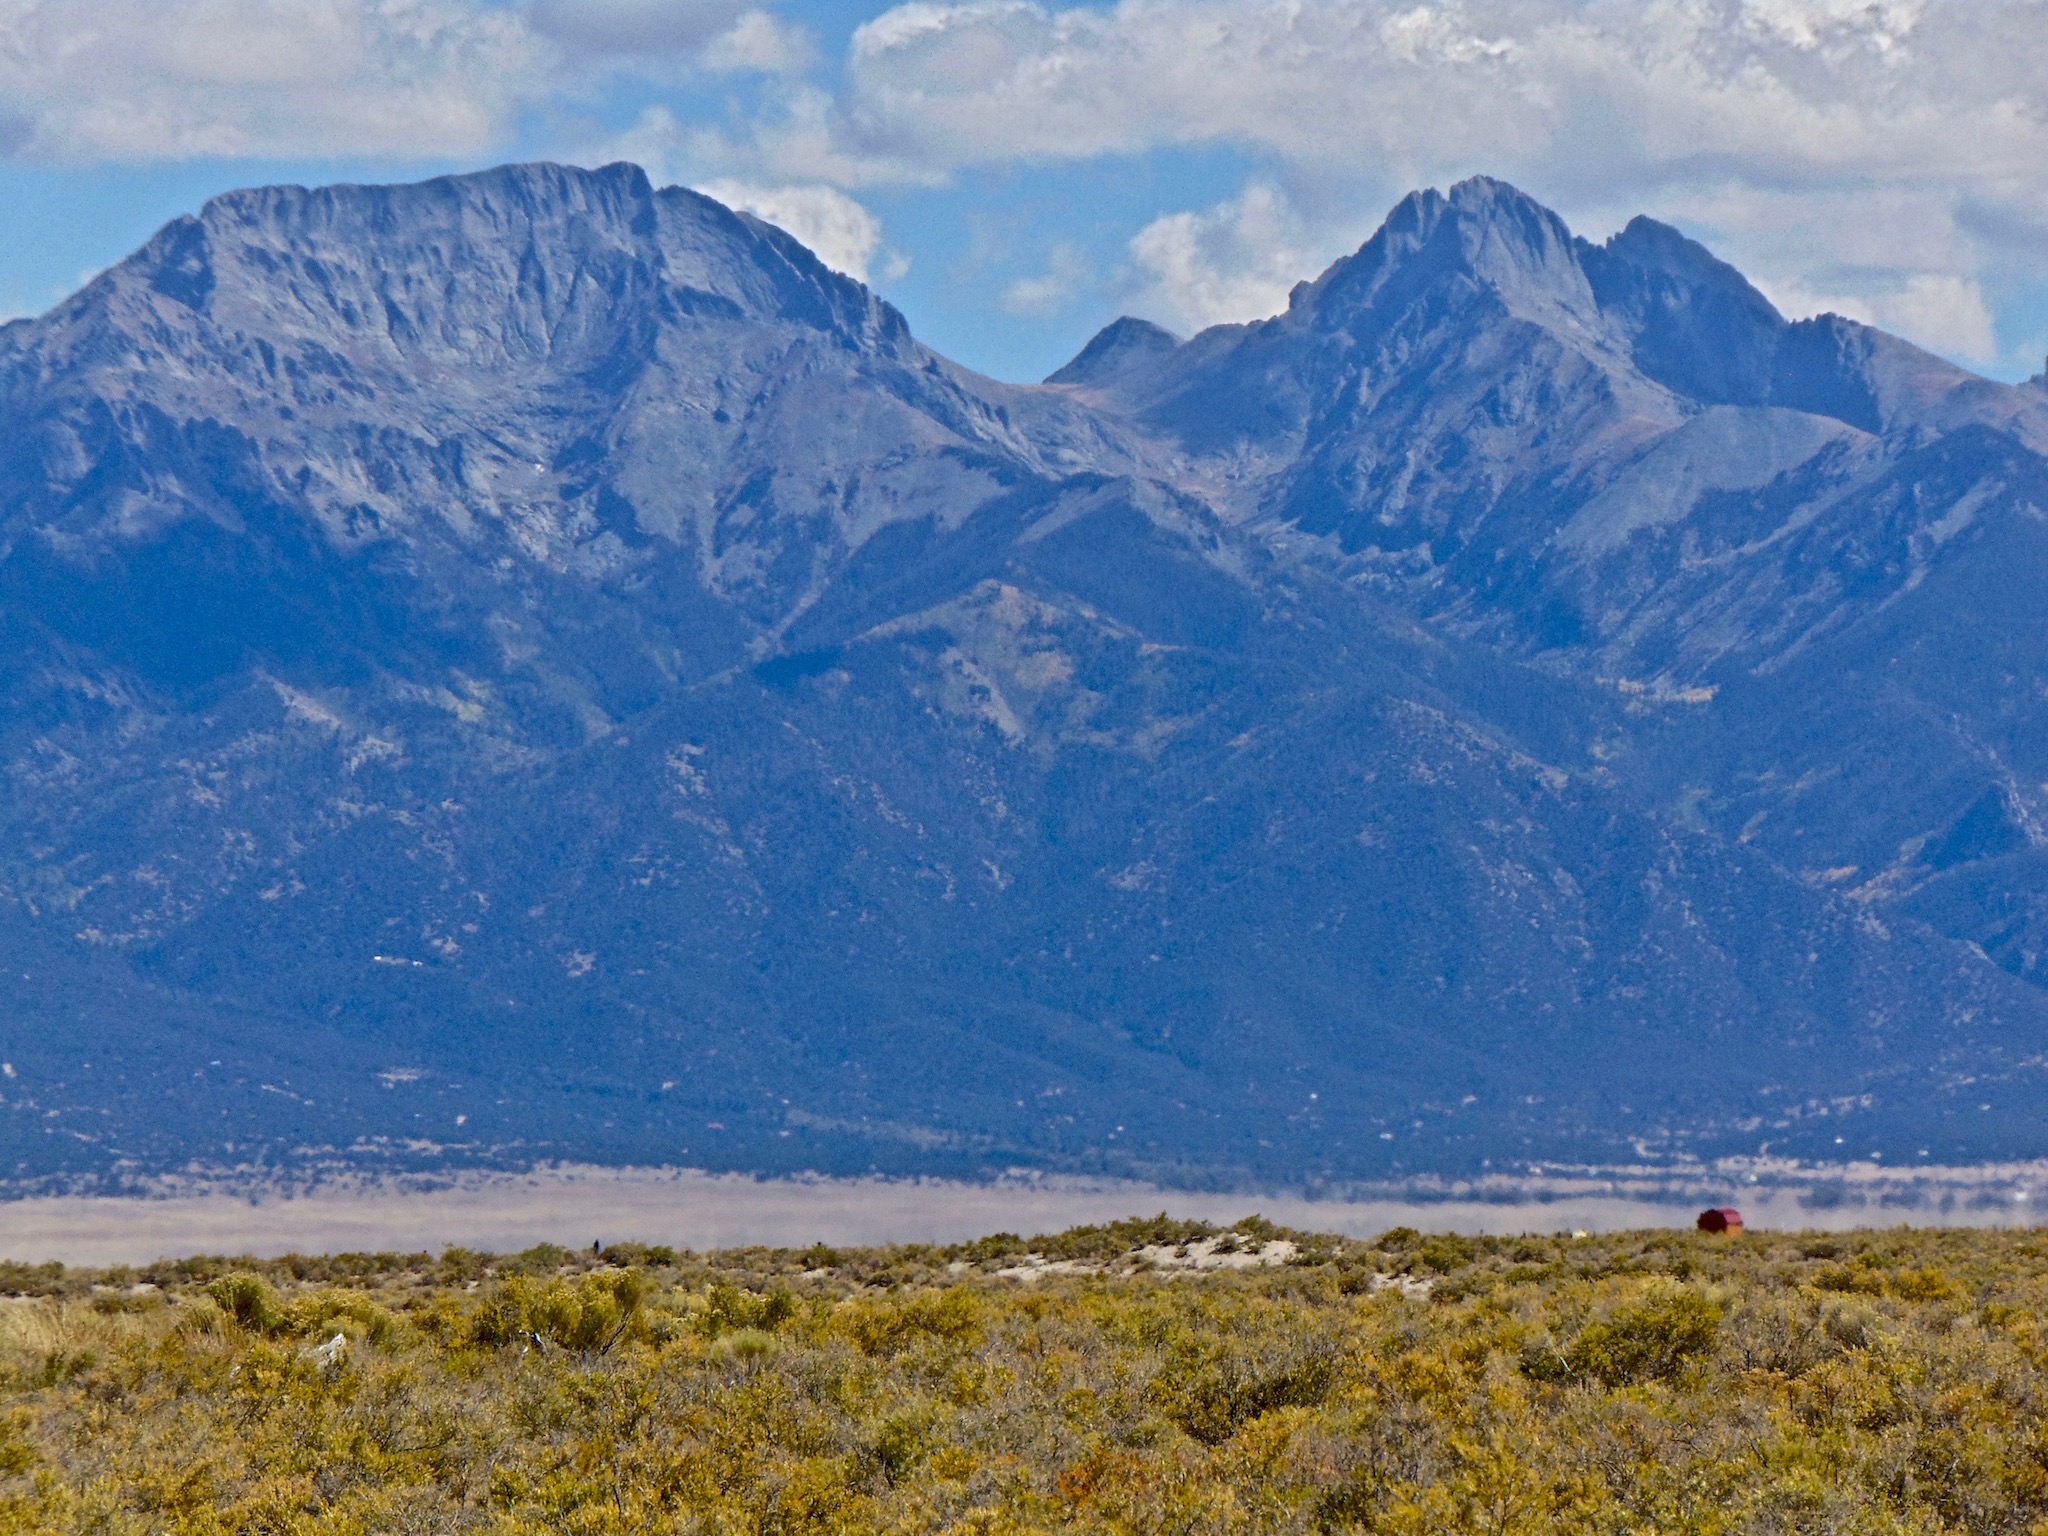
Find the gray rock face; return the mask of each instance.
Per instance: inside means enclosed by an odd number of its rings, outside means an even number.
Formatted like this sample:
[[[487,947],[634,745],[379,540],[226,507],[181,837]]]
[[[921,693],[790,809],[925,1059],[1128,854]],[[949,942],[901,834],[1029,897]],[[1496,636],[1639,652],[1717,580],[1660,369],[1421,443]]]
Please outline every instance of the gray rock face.
[[[1125,316],[1101,330],[1072,361],[1046,379],[1047,384],[1105,385],[1136,371],[1156,368],[1180,343],[1180,339],[1155,324]]]
[[[1499,182],[1417,194],[1274,320],[1178,339],[1123,320],[1040,388],[998,386],[931,354],[890,308],[770,227],[637,172],[530,166],[397,188],[268,189],[217,199],[47,316],[0,332],[0,934],[8,964],[0,1149],[18,1179],[247,1162],[511,1162],[559,1156],[768,1169],[977,1171],[1020,1166],[1331,1185],[1434,1171],[1756,1152],[1949,1160],[2042,1152],[2035,1115],[2048,1000],[2048,653],[2033,614],[2048,546],[2048,394],[1989,383],[1846,320],[1787,322],[1729,266],[1645,219],[1598,248]]]

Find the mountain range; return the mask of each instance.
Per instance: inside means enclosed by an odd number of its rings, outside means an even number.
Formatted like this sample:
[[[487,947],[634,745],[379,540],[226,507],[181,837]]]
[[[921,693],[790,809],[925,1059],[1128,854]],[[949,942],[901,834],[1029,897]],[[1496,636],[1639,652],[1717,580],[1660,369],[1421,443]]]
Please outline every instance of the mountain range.
[[[512,1166],[559,1159],[755,1170],[978,1174],[1025,1169],[1333,1190],[1446,1174],[1748,1157],[1948,1164],[2048,1154],[2048,628],[2048,380],[1999,385],[1841,316],[1792,321],[1703,246],[1645,218],[1598,245],[1497,180],[1417,193],[1272,319],[1179,337],[1125,318],[1039,387],[997,384],[922,346],[895,309],[772,226],[627,167],[525,165],[399,187],[266,188],[216,198],[45,315],[0,330],[0,1177],[104,1186],[177,1169]]]

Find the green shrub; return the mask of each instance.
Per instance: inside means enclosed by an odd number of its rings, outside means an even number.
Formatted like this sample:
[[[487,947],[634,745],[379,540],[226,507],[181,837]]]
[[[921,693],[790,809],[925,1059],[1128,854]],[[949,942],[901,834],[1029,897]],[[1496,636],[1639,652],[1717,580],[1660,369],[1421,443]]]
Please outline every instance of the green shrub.
[[[18,1476],[32,1469],[41,1459],[29,1436],[32,1418],[26,1411],[14,1410],[0,1416],[0,1477]]]
[[[222,1276],[207,1287],[207,1293],[224,1314],[240,1327],[254,1333],[269,1334],[282,1331],[288,1320],[278,1305],[273,1290],[258,1276],[242,1270]]]
[[[325,1288],[294,1299],[277,1314],[278,1320],[273,1331],[287,1331],[296,1335],[324,1333],[340,1320],[352,1323],[358,1335],[374,1345],[382,1345],[390,1339],[398,1323],[392,1313],[359,1291],[336,1288]]]
[[[566,1249],[553,1243],[541,1243],[527,1249],[503,1262],[500,1267],[504,1273],[513,1275],[540,1276],[553,1274],[568,1264],[574,1256]]]
[[[1231,1343],[1207,1352],[1185,1354],[1154,1380],[1152,1394],[1166,1418],[1202,1444],[1219,1445],[1233,1437],[1244,1425],[1277,1408],[1317,1406],[1327,1398],[1339,1374],[1337,1352],[1326,1340],[1279,1337],[1248,1344]]]
[[[676,1252],[667,1245],[647,1245],[635,1242],[621,1242],[604,1248],[602,1254],[604,1261],[612,1266],[625,1268],[672,1267],[679,1261]]]
[[[923,1339],[934,1339],[958,1345],[976,1344],[982,1337],[986,1305],[981,1296],[956,1286],[940,1293],[925,1292],[898,1300],[850,1303],[835,1310],[831,1326],[866,1355],[884,1357],[895,1355]]]
[[[1711,1354],[1718,1341],[1721,1323],[1719,1308],[1693,1290],[1677,1290],[1620,1308],[1585,1325],[1563,1350],[1540,1346],[1524,1354],[1524,1371],[1548,1379],[1590,1379],[1610,1388],[1674,1376],[1690,1364]]]
[[[1204,1221],[1175,1219],[1163,1212],[1152,1218],[1132,1218],[1100,1225],[1077,1227],[1058,1234],[1044,1234],[1031,1239],[1028,1248],[1057,1259],[1112,1259],[1144,1246],[1177,1246],[1214,1236],[1220,1229]]]
[[[1853,1265],[1834,1264],[1826,1266],[1814,1275],[1812,1283],[1821,1290],[1842,1293],[1858,1293],[1870,1295],[1882,1295],[1886,1288],[1886,1278],[1882,1271],[1868,1264],[1861,1263]]]
[[[709,1355],[715,1361],[736,1365],[743,1370],[751,1371],[778,1353],[779,1346],[776,1336],[758,1328],[743,1327],[716,1340]]]
[[[519,1343],[570,1350],[580,1354],[607,1353],[632,1333],[640,1322],[649,1285],[639,1271],[601,1271],[574,1279],[558,1278],[544,1282],[523,1274],[510,1277],[485,1296],[471,1313],[469,1335],[474,1342],[491,1347]]]
[[[1471,1241],[1456,1235],[1444,1235],[1431,1238],[1413,1251],[1413,1259],[1416,1265],[1436,1273],[1449,1273],[1471,1264],[1476,1256],[1476,1250]]]
[[[884,1479],[892,1486],[902,1481],[928,1455],[937,1419],[937,1412],[930,1404],[920,1402],[896,1410],[887,1415],[878,1426],[868,1449],[868,1455]]]
[[[718,1284],[710,1288],[705,1309],[698,1314],[698,1328],[713,1338],[731,1331],[751,1329],[772,1334],[798,1315],[799,1307],[796,1297],[785,1287],[777,1286],[764,1293],[756,1293],[728,1284]]]

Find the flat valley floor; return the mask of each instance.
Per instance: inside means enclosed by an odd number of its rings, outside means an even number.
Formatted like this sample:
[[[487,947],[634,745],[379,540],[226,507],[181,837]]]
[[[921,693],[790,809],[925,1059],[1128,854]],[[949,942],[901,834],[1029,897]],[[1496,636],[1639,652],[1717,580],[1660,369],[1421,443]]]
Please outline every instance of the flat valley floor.
[[[1397,1226],[1498,1236],[1690,1226],[1702,1206],[1736,1204],[1756,1228],[1830,1230],[1901,1225],[2029,1226],[2048,1208],[2048,1165],[1887,1172],[1868,1165],[1840,1170],[1674,1175],[1638,1171],[1452,1186],[1427,1198],[1314,1201],[1288,1195],[1186,1192],[1111,1181],[1054,1180],[983,1183],[874,1179],[761,1179],[684,1169],[559,1167],[536,1171],[288,1183],[243,1177],[167,1182],[140,1196],[41,1195],[0,1201],[0,1256],[34,1264],[133,1265],[200,1252],[274,1257],[293,1252],[437,1252],[449,1246],[508,1253],[546,1242],[574,1248],[631,1241],[701,1251],[738,1247],[960,1242],[997,1230],[1027,1234],[1156,1213],[1228,1225],[1253,1214],[1293,1227],[1363,1238]]]

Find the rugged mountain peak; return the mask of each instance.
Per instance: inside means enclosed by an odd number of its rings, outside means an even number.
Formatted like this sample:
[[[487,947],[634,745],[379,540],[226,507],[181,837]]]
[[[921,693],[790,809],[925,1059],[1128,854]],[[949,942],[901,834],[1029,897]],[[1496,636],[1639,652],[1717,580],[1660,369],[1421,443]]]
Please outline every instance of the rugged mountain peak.
[[[1739,271],[1668,225],[1640,216],[1600,247],[1579,241],[1580,255],[1605,319],[1625,337],[1636,369],[1683,398],[1706,405],[1775,406],[1835,419],[1869,434],[1919,433],[1949,429],[1973,421],[2004,426],[2032,442],[2048,444],[2048,424],[2025,394],[1979,377],[1894,336],[1834,313],[1790,322]]]
[[[682,188],[657,190],[636,166],[523,165],[403,186],[272,187],[227,195],[173,224],[63,307],[0,338],[0,476],[16,493],[0,504],[0,544],[55,563],[44,576],[0,573],[50,593],[146,543],[180,570],[154,587],[202,586],[246,558],[284,612],[326,574],[328,559],[402,553],[409,580],[471,602],[480,567],[552,583],[664,579],[680,615],[651,666],[715,670],[810,606],[853,550],[890,522],[939,514],[955,520],[1042,465],[1115,460],[1078,401],[978,380],[916,344],[898,313],[778,229]],[[127,625],[143,663],[197,653],[187,598],[156,605],[157,626]],[[59,626],[89,614],[110,631],[126,600],[80,592],[42,606]],[[271,645],[270,630],[207,651],[206,678]]]
[[[1775,353],[1787,323],[1774,306],[1735,269],[1674,228],[1640,216],[1600,247],[1580,242],[1580,254],[1601,309],[1628,335],[1636,367],[1677,394],[1711,404],[1760,404],[1770,393]]]
[[[1590,312],[1590,289],[1576,254],[1574,237],[1558,215],[1508,183],[1477,176],[1454,186],[1448,198],[1465,264],[1475,277],[1489,282],[1511,299],[1527,296],[1545,307],[1560,306],[1581,315]]]
[[[1598,308],[1570,231],[1556,214],[1506,182],[1477,176],[1454,186],[1447,196],[1432,189],[1411,194],[1393,209],[1379,231],[1353,256],[1339,261],[1314,283],[1298,291],[1290,311],[1320,327],[1354,328],[1360,321],[1404,310],[1419,300],[1438,308],[1457,305],[1459,298],[1481,293],[1521,318],[1580,331],[1597,325]]]
[[[1867,430],[1917,438],[1970,426],[1989,426],[2012,433],[2038,452],[2048,451],[2048,411],[2026,390],[1983,378],[1901,338],[1841,315],[1827,314],[1789,327],[1772,396],[1774,402],[1833,414]],[[1861,420],[1849,413],[1860,408]]]
[[[599,367],[667,317],[710,310],[894,340],[907,334],[900,317],[852,280],[831,272],[782,231],[678,187],[657,192],[639,167],[621,163],[594,170],[534,163],[398,186],[265,187],[216,197],[196,216],[178,220],[52,315],[37,333],[16,332],[17,344],[39,342],[54,367],[75,347],[104,358],[107,344],[89,339],[109,325],[128,334],[206,331],[341,347],[354,362],[409,371],[431,363],[477,373],[502,367]]]
[[[1664,277],[1674,291],[1693,294],[1712,291],[1724,296],[1729,303],[1782,323],[1778,310],[1735,267],[1713,255],[1707,247],[1668,224],[1640,214],[1598,248],[1579,242],[1583,254],[1595,252],[1644,274]]]
[[[1573,237],[1559,217],[1508,183],[1478,176],[1449,189],[1418,191],[1401,200],[1366,244],[1293,292],[1287,311],[1268,321],[1212,327],[1170,352],[1130,350],[1131,363],[1092,376],[1097,403],[1113,406],[1193,455],[1235,454],[1249,444],[1267,469],[1285,472],[1311,422],[1330,444],[1350,441],[1355,428],[1387,434],[1371,457],[1393,455],[1396,437],[1413,442],[1416,432],[1460,431],[1469,411],[1499,413],[1484,400],[1490,377],[1516,353],[1531,376],[1551,375],[1556,385],[1533,386],[1512,409],[1534,430],[1534,394],[1546,392],[1609,420],[1638,417],[1661,424],[1679,412],[1667,393],[1644,380],[1630,364],[1625,340],[1602,315]],[[1279,503],[1239,469],[1211,491],[1239,511],[1276,510]],[[1355,484],[1340,499],[1356,502]]]
[[[1110,382],[1137,367],[1147,366],[1169,355],[1181,345],[1181,339],[1154,323],[1125,315],[1107,325],[1090,340],[1075,357],[1045,380],[1048,385],[1098,385]]]
[[[1683,419],[1686,407],[1632,364],[1627,338],[1601,310],[1574,236],[1558,216],[1504,181],[1475,177],[1444,192],[1426,189],[1401,200],[1362,248],[1295,292],[1286,313],[1268,322],[1204,331],[1157,365],[1118,375],[1104,393],[1192,459],[1215,460],[1205,489],[1235,515],[1270,517],[1365,548],[1412,550],[1433,560],[1460,542],[1540,459],[1551,480],[1580,479]],[[1439,474],[1474,487],[1456,499],[1439,496]],[[1454,499],[1460,511],[1446,528],[1443,509]]]

